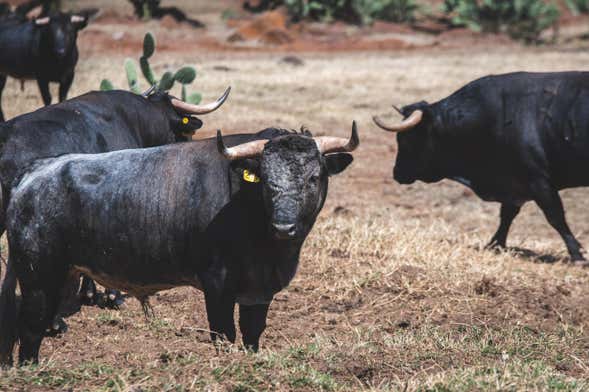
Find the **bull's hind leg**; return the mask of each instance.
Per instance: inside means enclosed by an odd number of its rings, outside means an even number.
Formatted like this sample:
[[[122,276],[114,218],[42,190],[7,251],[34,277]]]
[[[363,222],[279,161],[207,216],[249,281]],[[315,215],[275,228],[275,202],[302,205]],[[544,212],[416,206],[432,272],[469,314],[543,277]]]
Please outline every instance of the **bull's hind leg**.
[[[80,284],[80,272],[72,271],[69,275],[65,284],[61,291],[61,295],[57,312],[54,318],[48,335],[51,336],[67,332],[68,328],[67,324],[63,318],[64,317],[73,314],[79,310],[81,305],[81,301],[78,295],[78,291]]]
[[[56,314],[60,295],[59,289],[53,285],[53,287],[29,287],[33,285],[21,285],[22,298],[22,302],[19,314],[19,321],[18,334],[20,343],[19,356],[19,364],[23,364],[28,362],[37,363],[38,359],[40,346],[45,335],[46,330],[50,328]]]
[[[1,97],[6,83],[7,77],[8,76],[4,75],[0,74],[0,122],[6,121],[2,110],[1,103]]]
[[[4,121],[4,113],[2,110],[2,93],[4,90],[4,86],[6,86],[6,75],[0,75],[0,122],[3,121]]]
[[[534,183],[532,188],[534,193],[534,200],[543,212],[551,226],[559,233],[566,245],[571,258],[574,262],[582,262],[579,264],[584,264],[585,259],[581,252],[582,247],[572,233],[566,221],[564,209],[558,191],[545,182]]]
[[[495,248],[506,248],[506,241],[509,230],[514,220],[520,211],[521,205],[510,204],[508,203],[502,203],[500,211],[500,224],[496,232],[489,243],[487,244],[486,248],[490,249]]]

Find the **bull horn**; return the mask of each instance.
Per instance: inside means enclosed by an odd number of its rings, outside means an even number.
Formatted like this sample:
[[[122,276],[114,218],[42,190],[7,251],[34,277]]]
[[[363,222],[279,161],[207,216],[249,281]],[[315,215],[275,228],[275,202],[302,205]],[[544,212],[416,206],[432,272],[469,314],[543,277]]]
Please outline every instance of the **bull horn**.
[[[81,23],[85,21],[87,19],[83,16],[77,15],[72,15],[70,19],[71,21],[71,23]]]
[[[195,105],[187,103],[176,98],[172,98],[171,101],[172,105],[177,109],[187,114],[200,115],[206,114],[214,111],[218,109],[227,99],[231,90],[231,87],[228,87],[222,96],[214,102],[209,104],[203,105]]]
[[[153,84],[150,88],[143,93],[142,94],[143,97],[146,98],[156,89],[156,84]]]
[[[35,20],[35,24],[39,26],[44,25],[45,25],[49,24],[50,20],[50,17],[42,17],[44,18],[39,18]]]
[[[349,139],[337,137],[329,137],[325,136],[321,137],[315,137],[314,139],[321,154],[337,153],[346,152],[350,152],[356,149],[359,145],[359,138],[357,130],[357,125],[354,120],[352,127],[352,133]]]
[[[219,152],[227,159],[231,161],[241,159],[254,158],[260,156],[268,140],[258,140],[241,144],[230,148],[226,147],[223,141],[223,139],[220,129],[217,132],[217,147]]]
[[[400,124],[394,125],[387,125],[382,122],[379,117],[375,116],[374,115],[373,120],[376,125],[385,130],[391,132],[401,132],[409,130],[413,128],[419,124],[423,117],[423,111],[419,110],[415,110],[407,119],[403,120]]]

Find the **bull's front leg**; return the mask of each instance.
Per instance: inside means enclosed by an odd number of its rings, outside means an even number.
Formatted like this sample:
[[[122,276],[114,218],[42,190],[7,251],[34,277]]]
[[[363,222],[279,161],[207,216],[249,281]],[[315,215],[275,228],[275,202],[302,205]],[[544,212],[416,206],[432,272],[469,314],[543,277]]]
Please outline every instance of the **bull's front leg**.
[[[515,218],[518,214],[521,208],[521,205],[512,204],[508,203],[502,203],[500,211],[500,224],[496,232],[486,247],[487,249],[502,248],[506,248],[506,241],[509,230]]]
[[[581,252],[582,246],[576,239],[572,233],[566,221],[565,214],[562,202],[557,190],[544,181],[533,183],[532,188],[535,201],[544,214],[550,224],[560,235],[566,245],[572,261],[582,265],[587,265],[584,257]]]
[[[266,327],[266,323],[267,315],[270,304],[248,305],[240,305],[239,310],[239,324],[243,339],[243,343],[246,349],[257,352],[259,348],[259,340]]]
[[[215,342],[218,340],[226,340],[232,343],[235,343],[236,333],[234,318],[235,295],[224,292],[220,292],[214,288],[208,289],[204,288],[206,308],[209,324],[211,339]]]
[[[73,72],[70,74],[66,75],[60,83],[59,90],[59,102],[62,102],[67,99],[67,97],[68,93],[73,81],[74,77],[74,73]]]
[[[49,81],[41,78],[40,78],[38,79],[37,80],[38,86],[42,96],[43,101],[46,106],[51,104],[52,98],[49,87]]]

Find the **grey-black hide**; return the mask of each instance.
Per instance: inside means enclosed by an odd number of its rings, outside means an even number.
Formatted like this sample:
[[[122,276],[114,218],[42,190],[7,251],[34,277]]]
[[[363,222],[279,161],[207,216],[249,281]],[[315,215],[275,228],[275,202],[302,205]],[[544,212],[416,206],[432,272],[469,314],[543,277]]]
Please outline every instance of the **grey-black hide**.
[[[352,162],[352,156],[347,153],[357,146],[358,140],[354,125],[353,147],[324,147],[307,133],[299,134],[277,129],[268,129],[253,135],[238,135],[140,150],[128,150],[96,155],[69,155],[37,162],[14,190],[8,213],[9,252],[21,286],[23,301],[18,319],[18,338],[20,342],[20,361],[36,360],[43,333],[54,317],[64,283],[70,273],[83,272],[104,285],[124,290],[143,301],[157,291],[183,285],[195,286],[204,292],[212,338],[222,337],[233,342],[236,336],[233,314],[236,302],[240,307],[240,326],[245,346],[257,350],[260,336],[265,327],[268,308],[273,296],[290,282],[296,272],[301,248],[325,201],[329,175],[341,172]],[[224,148],[261,142],[266,144],[255,155],[226,157]],[[1,336],[2,358],[9,358],[14,340]]]

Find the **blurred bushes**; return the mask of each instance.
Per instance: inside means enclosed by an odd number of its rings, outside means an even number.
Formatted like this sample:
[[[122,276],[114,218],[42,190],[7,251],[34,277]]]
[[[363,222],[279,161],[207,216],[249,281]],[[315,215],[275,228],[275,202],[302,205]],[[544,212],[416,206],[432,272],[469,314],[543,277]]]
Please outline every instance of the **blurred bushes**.
[[[573,14],[577,15],[583,13],[589,13],[589,0],[565,0],[566,4]]]
[[[252,12],[261,12],[285,6],[292,21],[297,22],[303,20],[309,20],[327,22],[338,20],[350,23],[363,25],[372,23],[376,19],[400,23],[413,21],[418,6],[414,0],[261,0],[257,6],[252,6],[249,1],[245,1],[244,8]]]
[[[501,32],[509,34],[512,38],[524,40],[525,42],[532,43],[538,42],[540,34],[545,30],[556,25],[560,15],[558,7],[552,3],[541,0],[445,0],[444,7],[444,12],[450,15],[451,23],[456,26],[465,26],[475,31],[490,32],[497,33]],[[577,2],[587,2],[580,0],[570,0]]]

